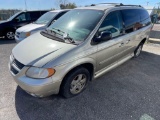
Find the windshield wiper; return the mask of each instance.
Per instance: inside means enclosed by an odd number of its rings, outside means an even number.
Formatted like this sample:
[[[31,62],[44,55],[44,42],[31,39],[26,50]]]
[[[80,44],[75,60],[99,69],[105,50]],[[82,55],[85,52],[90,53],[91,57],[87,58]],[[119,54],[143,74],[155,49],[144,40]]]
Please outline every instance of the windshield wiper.
[[[64,38],[66,40],[67,40],[72,43],[76,43],[75,42],[73,39],[73,38],[70,37],[68,33]]]
[[[59,29],[53,28],[52,29],[62,33],[64,34],[62,35],[64,40],[67,40],[71,43],[75,43],[75,40],[74,42],[73,38],[70,37],[69,34]],[[54,30],[54,32],[55,32],[55,31]]]

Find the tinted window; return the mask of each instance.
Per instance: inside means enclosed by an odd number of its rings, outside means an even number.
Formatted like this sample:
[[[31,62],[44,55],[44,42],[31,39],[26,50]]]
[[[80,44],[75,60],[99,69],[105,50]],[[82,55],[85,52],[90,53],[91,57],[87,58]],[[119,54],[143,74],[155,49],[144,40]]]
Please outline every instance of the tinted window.
[[[29,13],[26,13],[26,18],[27,20],[31,20],[30,15]]]
[[[143,25],[144,26],[150,25],[151,23],[150,17],[147,11],[142,9],[139,10],[139,11],[141,19],[141,22]]]
[[[14,19],[17,19],[17,22],[21,22],[30,20],[30,18],[28,14],[24,13],[23,13],[19,15]]]
[[[141,19],[141,21],[145,20],[149,18],[149,15],[147,11],[142,9],[140,10],[139,11]]]
[[[133,32],[135,30],[139,29],[141,25],[140,24],[140,15],[138,14],[140,14],[138,9],[125,9],[127,10],[122,10],[122,13],[125,26],[126,32],[127,33]]]
[[[31,20],[35,21],[36,20],[40,17],[40,12],[30,12]]]
[[[112,37],[116,37],[122,34],[123,25],[122,24],[122,20],[121,13],[118,11],[113,12],[109,13],[105,19],[104,20],[99,29],[99,33],[104,31],[108,31],[112,33]]]

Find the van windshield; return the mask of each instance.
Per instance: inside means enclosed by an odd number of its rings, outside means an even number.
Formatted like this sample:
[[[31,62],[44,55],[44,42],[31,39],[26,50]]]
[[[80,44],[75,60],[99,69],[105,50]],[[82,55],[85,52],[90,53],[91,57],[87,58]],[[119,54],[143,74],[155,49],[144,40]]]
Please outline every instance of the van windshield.
[[[11,21],[12,20],[18,15],[23,12],[19,12],[15,14],[8,19],[7,20],[7,21]]]
[[[80,42],[80,41],[84,41],[87,37],[92,31],[100,20],[104,14],[104,11],[99,10],[81,9],[75,9],[70,11],[65,14],[50,26],[49,26],[48,30],[51,30],[57,33],[61,34],[66,37],[66,35],[67,35],[75,41]]]
[[[36,21],[33,23],[40,24],[47,24],[56,14],[57,16],[57,12],[48,12],[43,15]]]

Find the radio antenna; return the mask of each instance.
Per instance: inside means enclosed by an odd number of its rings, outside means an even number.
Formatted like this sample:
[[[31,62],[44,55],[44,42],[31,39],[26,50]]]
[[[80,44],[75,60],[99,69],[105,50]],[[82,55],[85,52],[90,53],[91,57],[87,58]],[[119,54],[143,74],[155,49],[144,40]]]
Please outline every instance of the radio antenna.
[[[27,5],[26,0],[24,0],[25,4],[25,9],[27,12]]]

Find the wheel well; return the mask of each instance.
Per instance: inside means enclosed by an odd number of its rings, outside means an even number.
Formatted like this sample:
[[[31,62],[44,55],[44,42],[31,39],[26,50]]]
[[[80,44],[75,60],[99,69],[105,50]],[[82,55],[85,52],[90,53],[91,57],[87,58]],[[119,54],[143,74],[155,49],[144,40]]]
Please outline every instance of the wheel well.
[[[90,78],[91,81],[93,77],[94,69],[93,64],[89,63],[85,63],[80,65],[79,65],[70,70],[65,76],[64,78],[67,77],[68,73],[69,74],[76,69],[80,67],[83,67],[87,69],[90,73],[91,80]]]
[[[90,73],[90,79],[91,77],[90,82],[92,80],[94,72],[94,68],[93,64],[89,63],[84,63],[86,64],[79,65],[87,69]]]
[[[94,71],[94,67],[93,64],[89,63],[86,63],[79,65],[70,70],[64,77],[60,86],[60,91],[61,93],[61,88],[64,82],[65,77],[67,77],[70,73],[76,69],[80,68],[78,67],[83,67],[87,69],[90,73],[90,82],[93,78]]]
[[[143,45],[146,41],[146,38],[145,38],[141,41],[140,45],[142,43]]]

